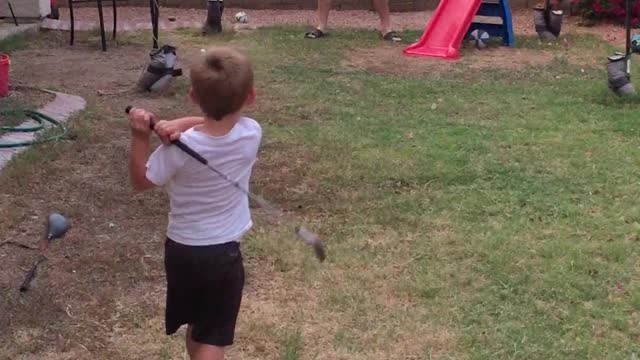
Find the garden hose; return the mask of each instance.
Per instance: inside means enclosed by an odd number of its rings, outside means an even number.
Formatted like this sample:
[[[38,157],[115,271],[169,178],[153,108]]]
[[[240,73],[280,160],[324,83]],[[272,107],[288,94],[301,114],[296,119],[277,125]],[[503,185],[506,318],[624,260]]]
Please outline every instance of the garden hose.
[[[39,112],[28,110],[0,110],[0,116],[5,115],[20,116],[22,115],[35,121],[38,125],[28,126],[18,126],[14,127],[10,126],[0,126],[0,132],[13,132],[30,133],[37,132],[45,128],[45,121],[50,123],[62,130],[62,133],[42,138],[37,138],[33,140],[11,143],[0,143],[0,149],[5,148],[11,148],[27,146],[47,142],[60,140],[68,134],[68,131],[66,127],[58,121],[46,115]]]

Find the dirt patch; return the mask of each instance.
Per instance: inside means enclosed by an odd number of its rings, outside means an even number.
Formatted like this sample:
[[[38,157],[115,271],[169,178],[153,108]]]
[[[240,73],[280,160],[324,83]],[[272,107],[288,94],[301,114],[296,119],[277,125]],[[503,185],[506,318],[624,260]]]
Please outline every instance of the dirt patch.
[[[15,67],[12,77],[13,83],[68,90],[68,92],[85,96],[88,91],[95,95],[98,90],[108,92],[113,92],[127,89],[133,86],[148,57],[144,48],[139,47],[135,48],[114,47],[104,54],[97,49],[88,51],[87,46],[97,44],[78,45],[71,49],[55,47],[44,52],[38,49],[19,51],[14,54],[12,61]],[[34,84],[28,81],[32,79],[41,79],[40,84]]]
[[[254,181],[256,187],[263,195],[288,211],[302,212],[317,203],[316,198],[320,195],[318,191],[319,185],[318,180],[309,175],[309,166],[314,160],[313,153],[303,148],[292,148],[280,143],[264,143],[259,160],[256,164]],[[295,157],[290,156],[295,153]]]
[[[224,15],[224,20],[227,26],[231,27],[234,15],[238,10],[248,12],[250,24],[257,27],[284,25],[304,25],[313,26],[316,22],[316,12],[312,10],[261,10],[233,8],[225,8]],[[348,10],[346,11],[331,11],[329,23],[332,28],[344,27],[359,28],[377,28],[380,22],[376,12],[364,10]],[[395,29],[423,29],[432,12],[411,12],[392,14],[392,24]],[[206,14],[206,9],[193,9],[160,7],[160,22],[167,22],[169,18],[174,18],[178,21],[187,20],[204,21]],[[141,23],[150,23],[148,7],[131,7],[119,6],[117,15],[119,27],[126,23],[134,24]],[[98,23],[95,8],[86,7],[74,9],[74,16],[76,21]],[[113,13],[109,6],[105,6],[104,11],[105,23],[107,27],[111,26]],[[62,8],[60,12],[60,19],[68,22],[69,16],[68,9]]]
[[[534,66],[543,66],[549,64],[554,58],[554,53],[550,51],[545,51],[525,49],[514,49],[501,46],[499,47],[482,50],[471,50],[467,57],[469,57],[464,59],[463,64],[467,65],[471,68],[480,70],[496,68],[518,70],[516,69],[528,68]]]
[[[527,67],[548,65],[554,58],[554,52],[526,49],[515,49],[503,47],[498,47],[481,50],[469,49],[464,49],[465,53],[458,62],[431,58],[420,58],[404,56],[398,47],[379,47],[377,48],[362,48],[352,51],[345,66],[381,74],[414,76],[440,72],[460,67],[481,70],[496,68],[507,69],[521,69]]]
[[[598,26],[585,26],[582,18],[578,16],[565,16],[563,20],[561,36],[568,34],[590,34],[617,45],[624,45],[625,41],[625,29],[618,24],[604,22],[596,25]],[[519,10],[513,11],[513,22],[514,32],[518,35],[536,35],[533,19],[533,14],[532,10]]]

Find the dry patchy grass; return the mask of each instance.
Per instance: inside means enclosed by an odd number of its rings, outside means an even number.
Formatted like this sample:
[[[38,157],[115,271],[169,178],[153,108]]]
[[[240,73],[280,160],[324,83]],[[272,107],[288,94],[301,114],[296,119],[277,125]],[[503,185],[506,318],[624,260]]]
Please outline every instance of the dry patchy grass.
[[[512,355],[513,336],[527,335],[526,354],[535,359],[617,351],[605,343],[625,344],[636,335],[637,311],[627,318],[619,314],[638,307],[635,283],[619,271],[631,257],[619,243],[590,241],[613,229],[621,229],[630,243],[638,211],[631,208],[626,225],[616,226],[612,200],[627,208],[634,194],[620,179],[632,178],[634,143],[625,137],[636,125],[610,120],[626,134],[594,139],[617,129],[599,128],[606,107],[630,106],[601,99],[593,105],[596,78],[592,72],[553,80],[559,70],[571,74],[597,54],[578,54],[593,43],[577,37],[575,50],[529,43],[516,50],[467,51],[459,68],[473,72],[472,82],[445,72],[452,65],[399,57],[399,47],[355,48],[380,43],[374,33],[338,31],[330,43],[291,41],[300,29],[263,29],[248,36],[205,39],[181,31],[165,34],[189,59],[205,45],[228,43],[246,48],[255,60],[259,86],[267,99],[252,112],[265,126],[264,144],[253,182],[254,189],[305,220],[328,240],[329,261],[318,265],[308,249],[294,239],[289,222],[268,218],[255,208],[256,225],[243,242],[248,277],[235,344],[229,351],[230,359],[391,359],[506,358]],[[149,98],[125,93],[99,97],[98,91],[120,90],[136,81],[146,51],[139,36],[130,37],[104,54],[86,38],[70,49],[64,36],[48,32],[26,49],[14,52],[15,75],[20,81],[84,96],[90,107],[70,122],[75,139],[41,146],[26,152],[0,175],[0,238],[32,245],[40,236],[46,213],[59,210],[72,220],[73,230],[56,244],[30,292],[21,295],[16,289],[35,254],[25,249],[0,247],[0,330],[0,357],[23,359],[177,359],[183,355],[182,334],[167,338],[163,331],[164,278],[162,258],[167,202],[161,190],[135,195],[128,186],[126,160],[129,136],[122,110],[127,103],[147,107],[168,118],[194,112],[185,95],[188,84],[186,76],[177,80],[169,93]],[[601,171],[612,176],[612,198],[580,197],[609,180]],[[518,69],[508,76],[485,70],[504,59]],[[568,330],[549,318],[564,320],[574,336],[565,347],[552,342]],[[596,274],[606,283],[620,277],[628,292],[609,284],[604,298]],[[577,341],[580,329],[594,325],[593,338]],[[542,71],[540,78],[523,74],[528,66]],[[52,75],[41,68],[55,60],[57,71]],[[584,208],[594,214],[586,224],[579,212]],[[567,104],[558,94],[576,92]],[[623,152],[626,167],[614,161]],[[430,74],[429,81],[412,75]]]

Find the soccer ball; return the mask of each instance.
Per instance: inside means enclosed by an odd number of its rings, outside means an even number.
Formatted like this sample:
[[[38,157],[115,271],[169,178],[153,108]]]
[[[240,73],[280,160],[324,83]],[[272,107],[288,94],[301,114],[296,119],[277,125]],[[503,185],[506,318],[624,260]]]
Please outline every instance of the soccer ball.
[[[235,14],[235,21],[238,23],[247,23],[248,21],[248,15],[244,12],[242,11]]]
[[[477,29],[472,32],[471,32],[470,36],[471,40],[475,42],[476,47],[479,49],[483,49],[487,47],[487,42],[488,42],[490,38],[490,36],[486,31]]]

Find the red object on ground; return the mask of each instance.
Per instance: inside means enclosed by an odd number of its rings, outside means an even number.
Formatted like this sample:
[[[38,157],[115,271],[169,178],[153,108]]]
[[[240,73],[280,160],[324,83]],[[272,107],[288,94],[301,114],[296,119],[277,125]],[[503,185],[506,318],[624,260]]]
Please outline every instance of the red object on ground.
[[[0,97],[4,97],[8,95],[9,89],[8,87],[9,83],[9,77],[10,59],[8,55],[2,54],[0,52]]]
[[[404,50],[404,55],[414,56],[435,57],[451,60],[459,59],[459,48],[464,37],[479,9],[483,0],[441,0],[441,1],[433,16],[428,23],[424,32],[419,41],[411,45]]]

